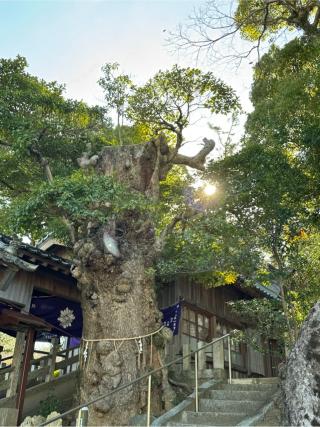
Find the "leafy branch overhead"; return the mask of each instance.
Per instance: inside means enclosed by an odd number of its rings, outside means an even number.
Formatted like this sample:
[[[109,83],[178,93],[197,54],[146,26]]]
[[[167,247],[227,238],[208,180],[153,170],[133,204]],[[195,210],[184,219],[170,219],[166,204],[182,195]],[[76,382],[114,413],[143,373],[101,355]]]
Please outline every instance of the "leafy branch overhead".
[[[215,147],[214,141],[204,138],[203,147],[192,157],[180,154],[179,150],[184,142],[184,132],[196,113],[203,110],[216,114],[232,113],[239,109],[238,100],[233,90],[209,73],[204,73],[198,69],[174,67],[168,71],[160,71],[143,86],[134,85],[128,75],[119,74],[117,64],[106,64],[102,69],[103,75],[99,82],[105,92],[106,108],[88,107],[85,103],[64,99],[64,88],[55,82],[49,83],[28,74],[26,70],[27,64],[24,58],[18,57],[14,60],[1,60],[0,65],[0,147],[1,151],[0,168],[0,194],[3,202],[2,221],[9,231],[38,237],[52,230],[62,235],[69,229],[73,243],[83,231],[83,223],[97,221],[101,224],[108,221],[109,214],[113,217],[129,204],[136,209],[145,205],[144,194],[155,198],[159,197],[159,182],[165,179],[175,164],[203,170],[208,155]],[[127,193],[117,187],[123,176],[113,174],[113,184],[100,172],[106,145],[115,153],[114,158],[124,158],[122,167],[125,173],[132,173],[133,179],[126,180],[123,188],[134,186],[135,179],[133,174],[142,173],[140,182],[149,181],[138,185],[137,191]],[[130,161],[130,150],[123,146],[124,138],[131,133],[134,137],[132,143],[137,151],[150,159],[139,173]],[[106,112],[113,109],[117,112],[118,141],[114,141],[114,130]],[[117,196],[112,202],[112,209],[101,209],[102,200],[109,204],[111,188]],[[135,140],[139,135],[148,136],[151,141]],[[85,173],[79,172],[79,165],[83,168]]]
[[[170,70],[158,72],[144,84],[138,85],[114,63],[104,64],[99,82],[104,92],[105,107],[91,106],[65,97],[64,87],[56,82],[47,82],[28,73],[25,58],[0,59],[0,223],[2,231],[36,240],[50,233],[69,244],[73,265],[71,272],[80,290],[85,338],[96,341],[104,337],[121,338],[143,336],[158,330],[161,320],[156,302],[155,273],[164,284],[179,274],[188,275],[194,283],[208,287],[224,286],[249,287],[243,294],[245,300],[229,305],[247,329],[256,328],[257,336],[249,333],[246,341],[258,348],[261,339],[276,338],[289,347],[296,341],[300,326],[310,309],[319,298],[320,238],[319,187],[320,177],[319,123],[320,111],[320,0],[238,0],[228,5],[211,0],[194,14],[190,27],[181,28],[176,40],[180,48],[191,47],[215,54],[217,42],[239,35],[248,48],[237,55],[241,59],[285,33],[297,38],[280,47],[272,45],[254,68],[251,98],[253,109],[248,115],[244,132],[236,151],[231,143],[232,128],[225,134],[219,126],[220,115],[229,115],[235,118],[240,111],[239,101],[233,89],[209,72],[204,72],[197,68],[173,66]],[[135,346],[125,339],[120,353],[105,341],[93,347],[81,379],[81,400],[87,401],[100,394],[111,397],[97,401],[89,415],[91,425],[127,425],[131,416],[144,410],[143,387],[131,393],[118,393],[116,399],[108,394],[113,389],[139,376],[146,367],[137,362]],[[185,154],[187,128],[206,115],[210,116],[211,130],[217,134],[224,151],[219,159],[209,159],[216,142],[208,135],[199,135],[203,143],[192,156]],[[154,358],[161,366],[161,349],[154,345]],[[250,299],[261,291],[275,299]],[[198,177],[210,184],[205,191]],[[227,289],[223,297],[229,299],[233,290]],[[226,48],[220,56],[230,57]]]
[[[0,172],[1,177],[0,186],[0,192],[1,196],[10,198],[22,193],[26,194],[35,186],[47,178],[45,170],[50,168],[50,174],[54,176],[68,176],[77,166],[76,160],[89,142],[98,149],[104,145],[110,132],[110,122],[104,115],[103,109],[99,107],[89,107],[82,102],[65,99],[63,95],[64,87],[54,82],[48,83],[27,73],[26,69],[27,65],[26,60],[20,56],[12,60],[0,59],[0,147],[1,151]]]
[[[88,232],[87,227],[95,228],[107,223],[125,212],[135,211],[139,210],[145,212],[153,207],[142,194],[128,189],[111,178],[94,174],[87,174],[79,171],[66,178],[57,178],[51,183],[44,183],[24,199],[20,198],[6,209],[6,216],[9,220],[8,227],[22,235],[31,232],[33,236],[41,235],[41,228],[45,226],[53,229],[60,238],[66,239],[68,230],[58,221],[59,217],[67,217],[72,223],[76,231],[76,237],[85,236]]]
[[[260,58],[260,50],[267,50],[268,44],[283,40],[287,36],[291,38],[301,34],[309,39],[320,36],[320,0],[243,0],[224,2],[217,0],[209,0],[197,8],[186,23],[180,25],[177,31],[171,36],[171,40],[177,48],[191,50],[198,56],[202,54],[206,55],[206,59],[211,58],[217,60],[231,59],[233,63],[238,63],[247,58],[255,51]],[[247,43],[238,43],[236,35],[238,35]]]
[[[117,73],[119,66],[117,63],[107,63],[102,68],[103,77],[98,80],[99,85],[104,89],[106,107],[109,111],[115,110],[117,118],[117,128],[119,143],[123,144],[122,128],[124,124],[124,118],[128,102],[128,98],[133,88],[133,83],[128,75]]]
[[[196,113],[206,110],[213,114],[226,114],[239,109],[239,104],[238,99],[232,89],[214,76],[212,72],[204,73],[195,68],[182,68],[175,65],[170,71],[160,71],[142,87],[137,87],[129,99],[127,115],[134,123],[143,123],[149,125],[154,132],[168,132],[173,135],[176,153],[183,143],[183,131],[190,124]]]

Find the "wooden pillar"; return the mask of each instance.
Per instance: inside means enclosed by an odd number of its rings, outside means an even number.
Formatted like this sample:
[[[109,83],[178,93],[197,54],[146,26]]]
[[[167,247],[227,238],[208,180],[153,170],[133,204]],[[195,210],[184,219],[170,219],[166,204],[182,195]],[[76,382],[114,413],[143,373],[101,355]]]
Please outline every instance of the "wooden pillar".
[[[27,384],[28,376],[30,368],[30,362],[32,358],[34,346],[35,329],[29,329],[27,334],[24,354],[22,366],[21,371],[21,376],[18,389],[17,397],[16,406],[18,410],[18,424],[20,424],[22,420],[21,420],[24,402],[25,392]]]
[[[222,340],[215,342],[212,346],[212,353],[213,359],[214,369],[224,369],[224,349],[223,340]]]
[[[225,379],[226,375],[224,367],[224,350],[223,339],[212,344],[212,348],[213,368],[213,374],[214,378],[219,379]]]
[[[51,341],[52,345],[52,347],[50,353],[50,357],[48,361],[49,367],[48,372],[45,379],[45,382],[48,382],[52,380],[53,379],[53,375],[55,368],[56,363],[56,359],[59,348],[59,338],[57,337],[53,337]]]
[[[271,377],[272,375],[272,366],[271,359],[270,348],[268,340],[264,338],[262,342],[263,342],[263,345],[266,350],[265,354],[263,356],[264,360],[265,372],[265,376],[267,377]]]
[[[217,336],[217,320],[215,315],[213,315],[211,319],[212,336],[212,338],[218,337]]]
[[[243,344],[245,351],[244,357],[245,363],[245,368],[247,373],[247,377],[249,377],[249,358],[248,354],[249,352],[248,345],[247,343],[243,343]]]
[[[45,358],[41,358],[39,362],[39,369],[36,367],[38,366],[34,366],[35,370],[39,370],[39,376],[37,378],[37,382],[41,382],[41,383],[45,380],[46,376],[46,375],[43,374],[44,370],[43,368],[45,368],[48,363],[48,359],[44,357]],[[31,372],[33,371],[33,367],[31,364]]]
[[[12,361],[12,365],[14,369],[11,373],[9,379],[10,377],[10,384],[8,388],[6,393],[6,397],[11,397],[16,395],[18,385],[20,377],[20,370],[23,358],[24,349],[25,343],[25,332],[17,332],[13,356]]]
[[[191,363],[190,356],[183,358],[183,370],[190,370]],[[183,344],[183,356],[184,356],[189,353],[190,353],[190,348],[189,344]]]

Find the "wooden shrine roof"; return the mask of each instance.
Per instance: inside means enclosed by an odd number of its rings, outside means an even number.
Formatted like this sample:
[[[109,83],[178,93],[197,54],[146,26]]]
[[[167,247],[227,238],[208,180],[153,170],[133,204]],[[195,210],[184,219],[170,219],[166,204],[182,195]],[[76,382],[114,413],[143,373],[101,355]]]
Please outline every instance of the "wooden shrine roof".
[[[20,259],[29,263],[43,266],[55,271],[60,272],[66,275],[71,275],[70,269],[72,265],[71,261],[61,257],[49,252],[43,250],[37,247],[22,242],[18,242],[17,254]],[[15,242],[13,238],[0,233],[0,245],[3,247],[8,247]]]
[[[27,330],[25,329],[32,328],[41,331],[51,331],[52,327],[51,325],[40,318],[33,315],[29,313],[20,312],[12,309],[4,308],[0,308],[0,328],[8,329],[16,331]]]

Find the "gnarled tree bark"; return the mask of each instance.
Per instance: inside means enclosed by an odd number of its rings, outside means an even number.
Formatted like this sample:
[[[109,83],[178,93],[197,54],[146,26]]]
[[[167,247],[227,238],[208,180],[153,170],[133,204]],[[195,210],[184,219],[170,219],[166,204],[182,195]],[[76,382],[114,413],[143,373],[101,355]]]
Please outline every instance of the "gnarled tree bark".
[[[156,331],[161,325],[161,312],[157,309],[153,271],[152,267],[159,248],[159,242],[156,238],[153,222],[148,213],[133,211],[127,213],[103,226],[96,224],[88,224],[87,234],[75,243],[74,250],[77,261],[72,273],[77,279],[81,290],[83,315],[83,338],[98,341],[88,343],[88,360],[82,365],[81,392],[81,402],[89,401],[133,380],[146,371],[147,367],[140,359],[138,342],[134,340],[124,340],[128,338],[145,335]],[[174,162],[174,158],[170,157],[170,150],[163,138],[158,139],[143,145],[108,147],[95,158],[94,166],[98,173],[110,176],[130,188],[146,195],[153,201],[159,196],[159,180],[164,179]],[[98,402],[89,408],[89,425],[127,425],[130,418],[144,411],[146,405],[145,392],[146,383],[142,383]],[[153,367],[161,366],[161,338],[152,342],[160,342],[159,348],[153,347]],[[196,161],[198,166],[202,167],[206,156],[197,156]],[[112,338],[124,338],[123,341],[112,341]],[[150,346],[150,340],[146,339],[143,344]],[[162,380],[167,378],[159,377],[157,382],[161,384]],[[214,144],[210,142],[211,150]]]
[[[298,338],[289,356],[284,374],[284,379],[282,384],[284,407],[284,419],[285,425],[296,426],[320,426],[320,301],[313,308],[303,325]]]

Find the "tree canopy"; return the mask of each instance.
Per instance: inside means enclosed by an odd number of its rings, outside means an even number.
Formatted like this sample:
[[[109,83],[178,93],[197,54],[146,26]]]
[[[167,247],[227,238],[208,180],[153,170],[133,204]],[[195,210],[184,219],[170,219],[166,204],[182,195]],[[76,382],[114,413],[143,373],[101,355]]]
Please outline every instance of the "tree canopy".
[[[105,116],[103,109],[96,107],[89,107],[82,102],[65,99],[63,95],[64,87],[55,82],[48,83],[31,75],[26,71],[27,63],[25,59],[21,57],[12,60],[0,59],[0,136],[1,152],[0,173],[1,177],[0,190],[3,197],[14,197],[22,193],[26,194],[30,190],[43,181],[44,174],[48,179],[50,175],[67,176],[77,167],[76,159],[85,150],[86,144],[90,143],[95,147],[99,148],[106,143],[110,122]],[[50,171],[47,166],[50,158]]]
[[[316,26],[318,6],[308,1],[293,5],[290,14],[288,2],[255,2],[249,10],[249,3],[239,1],[234,17],[239,23],[239,29],[247,39],[257,40],[282,28],[304,30],[304,35],[282,47],[272,46],[255,67],[251,98],[254,109],[248,116],[244,136],[237,152],[226,151],[219,160],[212,161],[205,167],[206,156],[213,150],[214,142],[207,140],[197,156],[189,157],[178,152],[185,142],[183,134],[197,112],[204,110],[212,114],[231,114],[240,110],[239,101],[233,90],[211,73],[194,68],[174,67],[167,71],[160,71],[142,86],[135,85],[127,75],[118,73],[118,64],[105,64],[99,83],[105,91],[106,108],[94,107],[64,98],[64,88],[56,82],[49,83],[28,74],[26,60],[20,57],[0,61],[0,142],[1,154],[0,167],[1,223],[5,230],[36,239],[52,231],[65,240],[71,228],[74,240],[85,234],[89,223],[91,227],[107,223],[125,212],[136,211],[149,212],[155,222],[157,235],[167,237],[157,265],[158,274],[165,276],[186,272],[196,274],[208,286],[231,284],[242,278],[251,283],[281,282],[283,305],[290,328],[296,327],[318,296],[313,273],[316,269],[319,216],[319,165],[318,133],[319,39],[315,36],[307,37],[307,30],[293,23],[294,8],[300,7],[309,13],[308,24]],[[119,183],[115,179],[97,174],[94,169],[95,154],[107,146],[145,144],[147,139],[155,140],[161,134],[157,149],[162,156],[158,166],[159,188],[153,201]],[[185,166],[197,169],[203,173],[202,178],[217,183],[218,190],[211,201],[193,187],[194,181]],[[261,34],[261,20],[264,6],[268,8],[265,34]],[[87,167],[79,169],[79,162],[85,150]],[[113,110],[117,113],[116,127],[107,115]],[[313,257],[309,266],[306,256],[309,242]],[[309,286],[301,284],[309,273],[311,278]]]
[[[203,147],[197,156],[191,157],[180,155],[179,150],[183,142],[183,131],[190,123],[190,118],[198,109],[206,109],[212,113],[225,113],[236,111],[239,106],[237,98],[232,89],[209,73],[204,73],[194,68],[181,68],[174,66],[172,70],[160,72],[141,87],[134,86],[127,75],[114,75],[118,64],[106,64],[103,68],[103,77],[98,81],[106,91],[106,108],[88,106],[82,102],[65,99],[62,86],[55,82],[49,83],[28,74],[26,70],[27,64],[24,58],[18,57],[13,60],[1,60],[0,77],[2,83],[0,95],[1,110],[0,119],[1,145],[1,159],[0,164],[3,226],[9,231],[37,238],[52,231],[64,239],[70,225],[76,236],[82,228],[84,221],[102,220],[110,214],[115,215],[122,204],[120,194],[126,204],[146,206],[139,195],[125,195],[125,189],[101,176],[97,176],[89,166],[86,172],[79,172],[79,163],[82,153],[86,150],[87,160],[105,146],[122,143],[126,140],[132,144],[146,142],[146,138],[152,138],[165,131],[171,147],[160,146],[169,166],[163,165],[164,178],[174,163],[202,169],[206,155],[213,149],[211,142]],[[127,123],[123,124],[117,121],[117,128],[121,127],[121,138],[115,141],[111,121],[106,112],[112,108],[116,109],[118,114],[126,117]],[[166,198],[169,194],[183,207],[184,199],[178,198],[171,186],[172,182],[167,179],[165,187],[170,189],[168,193],[164,193],[163,206],[168,206]],[[170,175],[182,178],[184,173],[180,166]],[[103,199],[111,203],[113,208],[103,206]],[[93,184],[95,191],[88,191]],[[168,223],[171,216],[166,214]]]
[[[236,9],[234,16],[234,20],[243,36],[252,41],[256,41],[260,39],[267,38],[283,29],[287,29],[289,31],[300,30],[306,35],[310,36],[319,33],[320,5],[317,0],[297,0],[292,1],[274,0],[239,0]]]
[[[215,146],[215,140],[203,138],[203,145],[195,156],[187,156],[180,151],[185,142],[185,132],[199,113],[205,111],[213,116],[239,113],[240,107],[235,91],[212,73],[195,68],[174,66],[169,70],[158,72],[144,84],[138,85],[114,63],[104,64],[99,82],[105,93],[105,107],[92,106],[65,97],[64,87],[56,82],[47,82],[29,74],[25,58],[0,59],[0,223],[2,230],[35,241],[51,232],[72,247],[74,259],[73,275],[81,288],[85,333],[96,341],[96,330],[110,336],[124,335],[122,317],[126,319],[132,337],[154,331],[160,322],[155,300],[154,283],[155,272],[164,282],[177,274],[189,274],[200,284],[209,287],[239,284],[269,286],[276,283],[280,291],[278,300],[248,300],[233,304],[234,311],[256,325],[259,335],[272,335],[291,347],[298,335],[300,325],[320,295],[318,281],[320,250],[319,209],[320,155],[319,132],[320,40],[319,36],[320,4],[319,0],[238,0],[230,10],[211,1],[194,17],[192,31],[198,35],[197,40],[180,31],[179,42],[201,49],[213,48],[217,42],[238,33],[251,47],[239,57],[246,57],[263,42],[272,42],[254,68],[254,79],[251,91],[252,112],[248,114],[243,136],[239,136],[237,149],[228,149],[217,159],[207,161]],[[118,385],[111,383],[107,364],[99,361],[99,373],[93,365],[85,372],[82,393],[87,399],[90,392],[101,394],[137,375],[136,350],[128,340],[124,340],[125,355],[121,363],[116,363]],[[131,405],[127,413],[138,413],[140,403],[122,393],[120,405],[100,401],[93,415],[99,423],[101,413],[112,411],[111,422],[125,416],[118,409]],[[206,196],[197,184],[197,178],[214,183],[218,189],[212,197]],[[273,44],[283,32],[290,33],[291,40],[282,46]],[[97,346],[97,360],[114,351]],[[107,306],[112,314],[103,317]],[[190,168],[198,171],[196,176],[190,173]],[[116,124],[111,119],[115,112]]]
[[[251,98],[254,107],[247,120],[244,137],[239,151],[216,162],[211,162],[208,168],[208,177],[216,181],[223,189],[225,195],[223,203],[229,219],[236,224],[239,230],[246,230],[255,241],[256,249],[262,255],[249,276],[254,280],[266,283],[277,282],[282,288],[282,301],[291,334],[291,344],[297,331],[297,326],[320,296],[311,274],[315,261],[309,263],[310,275],[306,273],[307,263],[305,255],[309,243],[311,252],[315,254],[317,237],[319,230],[319,214],[318,210],[319,190],[318,181],[319,147],[317,134],[319,113],[318,108],[318,87],[319,41],[317,37],[310,40],[303,37],[292,41],[282,48],[272,46],[255,67]]]
[[[146,124],[151,127],[154,132],[167,131],[174,134],[176,141],[176,150],[180,148],[183,142],[183,131],[189,124],[195,113],[203,110],[207,110],[212,113],[220,113],[225,114],[239,108],[238,100],[233,90],[228,86],[218,79],[210,72],[204,73],[195,68],[183,68],[175,66],[169,71],[159,72],[143,86],[136,89],[129,99],[128,117],[134,122]]]
[[[261,52],[267,52],[271,44],[277,42],[282,45],[289,39],[302,35],[309,39],[319,36],[320,26],[320,4],[318,0],[242,0],[232,1],[228,3],[217,0],[208,0],[197,8],[187,21],[181,24],[178,30],[172,35],[171,40],[178,49],[191,49],[199,57],[203,52],[205,56],[216,60],[221,59],[231,59],[231,63],[239,64],[241,60],[249,58],[252,52],[256,52],[259,60]],[[237,36],[246,42],[238,43]]]

